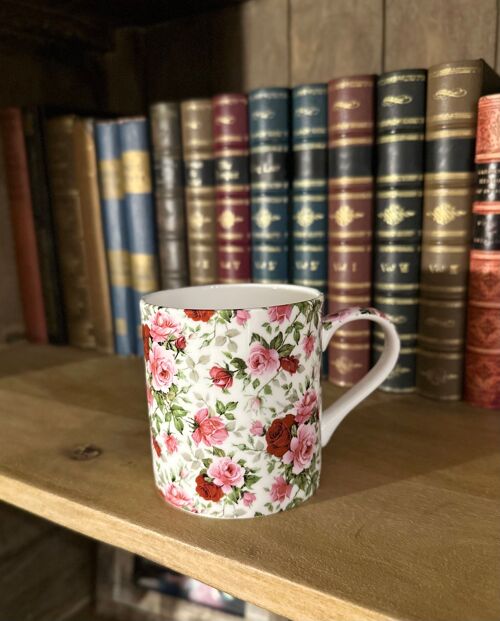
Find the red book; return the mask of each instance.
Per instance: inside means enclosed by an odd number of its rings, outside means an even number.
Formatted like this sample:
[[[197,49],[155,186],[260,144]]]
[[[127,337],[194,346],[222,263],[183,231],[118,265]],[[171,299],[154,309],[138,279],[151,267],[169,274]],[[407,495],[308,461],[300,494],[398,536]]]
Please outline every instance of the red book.
[[[247,97],[240,94],[226,94],[217,96],[213,100],[213,126],[216,192],[218,276],[218,281],[224,283],[249,282],[251,277],[250,224],[250,195]]]
[[[7,188],[9,199],[16,258],[24,320],[28,340],[38,343],[47,343],[48,339],[35,227],[32,206],[32,202],[21,112],[18,108],[10,108],[0,111],[0,124],[5,162]]]
[[[465,372],[465,401],[483,408],[500,409],[500,123],[500,95],[492,95],[480,98],[478,108],[478,117],[476,151],[477,182],[476,199],[473,205],[473,233],[470,260]]]
[[[372,269],[372,240],[374,193],[373,163],[375,106],[374,101],[375,78],[371,74],[331,80],[328,85],[329,161],[329,200],[328,307],[330,313],[354,306],[371,306]],[[370,365],[371,342],[369,322],[357,322],[348,325],[337,332],[329,345],[329,379],[336,385],[351,386],[367,373]]]

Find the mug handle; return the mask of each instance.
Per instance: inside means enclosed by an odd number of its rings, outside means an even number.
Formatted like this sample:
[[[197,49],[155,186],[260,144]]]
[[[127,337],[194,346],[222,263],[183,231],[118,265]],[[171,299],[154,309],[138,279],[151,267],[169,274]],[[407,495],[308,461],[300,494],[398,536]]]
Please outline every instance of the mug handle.
[[[383,313],[373,308],[350,308],[334,314],[326,315],[322,320],[322,331],[321,336],[322,350],[325,351],[332,337],[341,326],[354,321],[363,320],[373,321],[381,326],[385,337],[383,352],[377,362],[362,379],[345,393],[332,405],[322,412],[321,419],[321,428],[322,446],[326,445],[336,429],[349,412],[377,388],[387,377],[393,369],[397,361],[400,348],[400,342],[398,334],[394,326]]]

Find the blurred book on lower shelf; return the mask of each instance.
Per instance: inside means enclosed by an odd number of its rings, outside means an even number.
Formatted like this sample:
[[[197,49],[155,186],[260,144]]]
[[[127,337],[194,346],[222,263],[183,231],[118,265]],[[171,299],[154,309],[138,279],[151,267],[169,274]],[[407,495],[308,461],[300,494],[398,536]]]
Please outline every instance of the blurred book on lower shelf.
[[[249,603],[197,580],[120,549],[102,544],[99,546],[97,578],[97,598],[96,607],[98,615],[110,620],[145,621],[237,621],[243,619],[250,621],[286,621],[284,617],[280,616]]]

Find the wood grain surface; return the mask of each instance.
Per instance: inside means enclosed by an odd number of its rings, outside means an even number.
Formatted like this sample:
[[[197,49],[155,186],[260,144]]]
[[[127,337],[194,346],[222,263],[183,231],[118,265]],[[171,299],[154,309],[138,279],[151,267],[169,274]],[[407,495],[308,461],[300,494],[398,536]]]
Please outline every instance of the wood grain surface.
[[[292,85],[308,82],[327,81],[333,78],[363,73],[378,73],[382,71],[383,27],[383,0],[290,0],[290,69]]]
[[[93,356],[51,347],[15,346],[0,351],[0,368],[8,371],[0,381],[0,499],[94,538],[144,556],[291,619],[303,621],[372,621],[376,620],[497,621],[500,616],[500,477],[500,417],[497,412],[479,411],[463,403],[439,404],[416,397],[375,394],[345,420],[324,452],[322,482],[316,497],[292,511],[263,519],[226,521],[204,519],[167,507],[153,490],[141,360]],[[92,444],[102,451],[97,458],[82,462],[71,458],[74,447]],[[17,362],[17,373],[9,372],[9,359],[26,361],[25,372]],[[324,400],[329,404],[339,392],[325,385]]]
[[[434,64],[464,59],[484,58],[491,66],[495,65],[495,56],[497,36],[497,4],[496,0],[428,0],[385,0],[385,29],[384,66],[386,71],[404,68],[428,67]]]

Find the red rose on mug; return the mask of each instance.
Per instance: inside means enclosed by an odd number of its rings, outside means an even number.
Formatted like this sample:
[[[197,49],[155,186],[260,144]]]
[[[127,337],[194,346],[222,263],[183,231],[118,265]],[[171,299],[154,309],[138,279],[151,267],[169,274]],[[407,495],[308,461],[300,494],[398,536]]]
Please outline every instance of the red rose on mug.
[[[289,414],[282,418],[275,419],[269,428],[266,434],[267,452],[275,456],[280,458],[289,450],[291,439],[291,428],[295,421],[294,415]]]
[[[206,480],[202,474],[200,474],[195,478],[196,484],[196,490],[197,494],[206,500],[210,501],[217,502],[224,496],[224,493],[220,487]]]
[[[209,375],[212,379],[214,385],[222,389],[226,389],[232,386],[233,382],[232,374],[227,370],[221,367],[215,366],[211,368]]]
[[[213,316],[215,311],[211,310],[195,310],[185,309],[184,314],[194,321],[208,322],[211,317]]]
[[[288,356],[280,359],[280,367],[284,370],[292,374],[296,373],[299,365],[299,361],[297,357],[293,356]]]
[[[175,342],[175,347],[176,345],[177,349],[181,350],[185,349],[186,345],[186,340],[184,336],[181,336],[177,338]]]
[[[161,448],[154,436],[151,436],[152,444],[157,456],[160,457],[162,452]]]
[[[142,328],[142,332],[144,348],[144,354],[147,359],[148,359],[150,346],[149,345],[150,333],[150,329],[148,325],[143,323]]]

